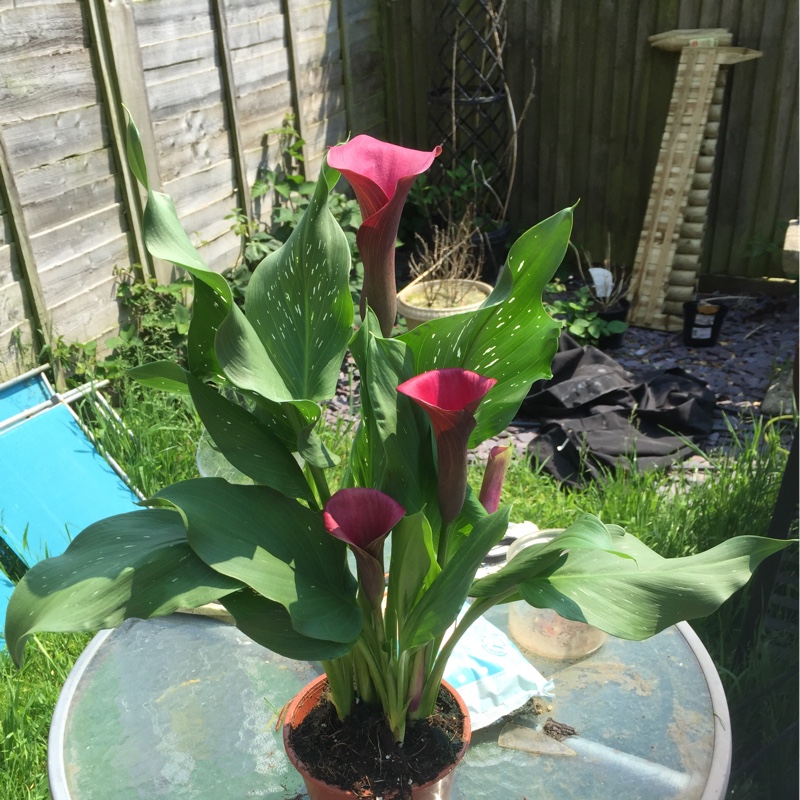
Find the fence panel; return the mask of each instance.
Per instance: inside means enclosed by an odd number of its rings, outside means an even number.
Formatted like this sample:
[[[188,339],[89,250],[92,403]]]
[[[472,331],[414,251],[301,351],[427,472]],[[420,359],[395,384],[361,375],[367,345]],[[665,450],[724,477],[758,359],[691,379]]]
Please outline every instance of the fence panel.
[[[651,48],[647,37],[670,30],[718,27],[732,31],[734,45],[763,51],[761,59],[731,67],[723,110],[702,263],[703,277],[781,277],[780,250],[785,222],[798,215],[798,0],[729,0],[713,3],[690,0],[508,0],[509,39],[505,54],[506,75],[519,114],[531,85],[536,89],[520,133],[518,169],[512,208],[515,223],[524,227],[576,201],[574,240],[598,261],[604,254],[607,233],[611,233],[612,257],[622,263],[632,264],[644,217],[677,68],[678,55]],[[392,28],[389,74],[392,80],[393,125],[403,143],[420,147],[433,145],[432,128],[413,109],[427,108],[428,77],[420,75],[420,31],[429,30],[436,11],[424,0],[412,0],[401,9],[393,7],[387,12]]]
[[[103,99],[96,78],[88,21],[78,0],[45,5],[21,5],[1,13],[0,61],[3,77],[0,87],[0,130],[21,206],[43,298],[56,333],[68,341],[83,341],[108,336],[119,324],[115,295],[114,266],[126,267],[131,263],[128,227],[118,187]],[[9,320],[0,321],[0,329],[6,330]]]
[[[44,338],[61,335],[67,341],[105,340],[119,325],[119,310],[115,298],[115,267],[127,268],[146,259],[141,248],[141,202],[127,172],[119,171],[123,141],[119,102],[128,105],[141,130],[152,185],[174,196],[181,222],[211,268],[220,271],[235,264],[241,245],[226,217],[235,207],[249,208],[249,190],[261,166],[274,163],[278,153],[268,151],[265,133],[292,113],[305,143],[306,177],[316,178],[326,148],[352,133],[384,134],[386,123],[379,3],[375,0],[158,0],[19,0],[0,4],[0,152],[19,206],[0,206],[0,365],[16,360],[15,341],[31,350],[33,330],[53,321]],[[25,279],[13,235],[12,214],[20,215],[34,273]],[[33,281],[42,297],[42,311],[27,307]],[[168,264],[143,265],[163,279],[171,274]],[[29,364],[6,369],[18,372]]]

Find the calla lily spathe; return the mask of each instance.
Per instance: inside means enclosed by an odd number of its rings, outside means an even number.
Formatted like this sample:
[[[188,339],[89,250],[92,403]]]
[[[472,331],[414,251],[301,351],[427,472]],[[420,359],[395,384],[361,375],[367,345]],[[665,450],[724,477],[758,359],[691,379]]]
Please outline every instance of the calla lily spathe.
[[[444,524],[449,525],[459,515],[465,499],[467,482],[467,454],[469,437],[476,425],[474,414],[482,400],[497,381],[460,368],[444,368],[423,373],[399,385],[396,389],[410,398],[427,412],[435,435],[438,458],[438,498],[440,510]]]
[[[488,513],[493,513],[498,510],[503,485],[512,454],[512,445],[492,447],[489,454],[478,500]]]
[[[358,135],[348,142],[331,148],[327,156],[328,165],[341,172],[353,187],[361,210],[363,221],[357,235],[357,242],[364,267],[364,279],[361,297],[361,317],[365,316],[367,304],[375,312],[384,336],[390,336],[396,315],[396,293],[394,269],[397,232],[404,203],[417,176],[426,171],[441,152],[439,145],[430,151],[415,150],[387,143],[366,135]]]
[[[353,487],[339,490],[324,504],[323,523],[328,533],[349,545],[356,559],[360,583],[371,604],[379,606],[384,591],[384,573],[383,558],[384,542],[388,534],[406,513],[404,508],[393,499],[381,491],[369,488]]]

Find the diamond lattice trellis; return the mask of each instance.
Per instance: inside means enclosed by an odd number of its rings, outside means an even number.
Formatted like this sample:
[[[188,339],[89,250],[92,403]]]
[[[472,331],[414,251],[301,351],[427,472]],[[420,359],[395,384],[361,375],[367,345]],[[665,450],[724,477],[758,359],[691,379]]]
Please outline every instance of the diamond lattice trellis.
[[[435,57],[432,62],[432,87],[429,98],[432,144],[442,144],[443,152],[440,162],[445,169],[477,163],[497,196],[503,199],[508,187],[507,163],[510,128],[508,102],[502,56],[506,41],[507,29],[504,0],[498,3],[491,0],[447,0],[435,21]]]

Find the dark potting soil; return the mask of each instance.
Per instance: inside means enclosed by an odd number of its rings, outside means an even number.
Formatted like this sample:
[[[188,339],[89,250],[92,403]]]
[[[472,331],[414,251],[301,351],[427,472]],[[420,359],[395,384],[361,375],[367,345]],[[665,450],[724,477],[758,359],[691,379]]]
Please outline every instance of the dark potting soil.
[[[463,716],[450,694],[441,689],[434,715],[425,720],[409,722],[403,745],[396,744],[380,708],[357,703],[345,721],[339,720],[327,694],[323,694],[319,703],[290,734],[290,744],[314,777],[335,786],[352,791],[359,798],[382,798],[386,800],[403,800],[411,797],[411,785],[421,785],[433,779],[447,766],[453,763],[462,746]]]

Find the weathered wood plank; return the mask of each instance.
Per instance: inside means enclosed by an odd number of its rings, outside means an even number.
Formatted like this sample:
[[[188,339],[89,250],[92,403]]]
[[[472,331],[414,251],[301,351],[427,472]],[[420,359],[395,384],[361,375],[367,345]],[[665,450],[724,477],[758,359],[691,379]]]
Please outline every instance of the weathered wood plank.
[[[184,60],[154,68],[147,71],[146,85],[152,87],[164,83],[182,80],[193,81],[196,74],[216,69],[216,57],[211,53],[206,56],[189,60]]]
[[[180,116],[175,116],[154,124],[154,135],[159,153],[162,178],[165,183],[179,176],[191,173],[218,162],[223,153],[225,158],[229,158],[229,147],[223,109],[220,103],[214,106],[195,110]]]
[[[218,68],[214,67],[177,80],[173,80],[148,86],[148,92],[154,125],[159,121],[182,114],[188,113],[218,105],[222,109],[223,100],[220,74]]]
[[[141,53],[144,69],[148,71],[166,67],[176,63],[200,60],[214,57],[215,49],[213,31],[209,30],[190,36],[185,36],[175,43],[167,44],[160,42],[148,45],[142,43]]]
[[[38,271],[42,272],[54,266],[89,252],[107,242],[116,238],[121,232],[127,230],[121,206],[116,204],[106,208],[92,211],[79,219],[72,220],[58,227],[43,231],[31,236],[31,244],[36,260]]]
[[[216,164],[208,169],[191,173],[165,184],[164,191],[172,197],[180,214],[189,214],[224,198],[229,204],[229,209],[236,205],[235,194],[233,187],[233,162],[228,158],[224,162]]]
[[[232,51],[263,45],[284,46],[286,22],[282,13],[269,16],[265,16],[251,23],[239,24],[229,20],[229,34]]]
[[[305,80],[307,71],[316,71],[335,70],[341,76],[341,46],[337,30],[332,33],[304,39],[297,43],[298,63],[304,68],[300,79]]]
[[[55,307],[83,293],[85,288],[103,284],[113,277],[115,267],[128,268],[131,264],[131,242],[128,234],[122,233],[113,239],[63,262],[58,263],[45,270],[39,272],[43,290],[50,306]]]
[[[27,313],[25,297],[22,287],[18,282],[0,286],[0,333],[5,333],[19,327],[21,323],[27,320]]]
[[[111,153],[106,149],[89,154],[70,158],[20,174],[17,183],[29,228],[32,234],[51,228],[85,215],[88,209],[106,207],[122,201]]]
[[[226,12],[230,26],[246,26],[250,24],[256,24],[264,18],[282,14],[282,0],[240,0],[226,0]]]
[[[237,90],[240,97],[258,89],[289,81],[290,69],[287,52],[282,49],[261,55],[257,55],[247,59],[239,58],[233,61],[233,72],[235,77]]]
[[[142,0],[133,4],[140,42],[143,46],[160,44],[174,53],[180,52],[181,39],[213,30],[212,15],[209,0],[181,0],[180,5],[168,0]]]
[[[344,89],[340,86],[331,88],[327,91],[305,94],[300,98],[301,107],[306,118],[310,121],[320,121],[345,113],[345,96]]]
[[[41,58],[34,56],[16,59],[8,63],[0,73],[0,124],[8,124],[52,114],[54,110],[63,111],[82,108],[99,102],[99,92],[94,78],[89,50],[79,50],[47,58]]]
[[[39,57],[60,56],[70,52],[86,50],[89,46],[88,36],[83,20],[79,3],[75,2],[49,6],[33,6],[26,8],[20,8],[0,14],[0,62],[34,56]]]
[[[7,286],[11,284],[19,284],[20,280],[20,274],[16,254],[16,249],[13,243],[7,244],[0,244],[0,286]]]
[[[112,277],[102,283],[91,287],[85,287],[83,292],[52,308],[53,325],[55,332],[69,342],[103,341],[118,330],[120,319],[120,310],[116,300],[117,279]]]
[[[0,213],[0,247],[7,245],[13,242],[13,234],[10,222],[9,215],[6,213]]]
[[[96,104],[85,108],[63,112],[3,126],[3,133],[13,168],[18,172],[55,162],[79,153],[90,153],[108,146],[108,133],[102,108]]]

